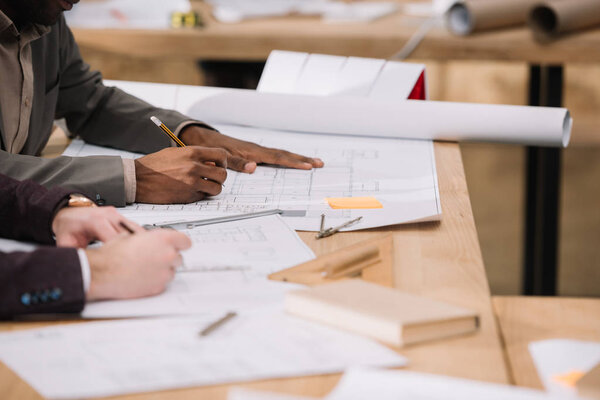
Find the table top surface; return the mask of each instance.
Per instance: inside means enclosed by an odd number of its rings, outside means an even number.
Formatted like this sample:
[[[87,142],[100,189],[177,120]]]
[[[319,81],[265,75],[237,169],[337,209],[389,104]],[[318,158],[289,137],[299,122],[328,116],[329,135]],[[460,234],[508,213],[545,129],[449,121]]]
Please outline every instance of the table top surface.
[[[327,253],[361,241],[382,236],[390,232],[394,233],[397,258],[393,271],[370,274],[367,279],[477,310],[481,317],[481,330],[476,334],[407,347],[398,351],[410,359],[410,370],[421,371],[502,383],[509,382],[498,331],[492,311],[491,300],[467,189],[459,146],[453,143],[436,143],[435,150],[443,212],[443,222],[402,225],[394,227],[343,233],[318,241],[314,237],[314,233],[300,232],[301,237],[317,255]],[[339,374],[260,381],[239,385],[250,388],[311,396],[323,396],[333,388],[339,379]],[[152,399],[160,395],[160,399],[224,399],[231,384],[169,391],[151,394],[122,396],[128,399]],[[39,395],[4,365],[0,363],[0,396],[4,399],[40,399]],[[0,331],[46,326],[51,323],[30,322],[0,323]],[[65,146],[64,139],[55,135],[49,143],[49,152],[54,155],[60,154]]]
[[[219,60],[245,60],[264,61],[273,49],[362,57],[389,58],[399,50],[426,19],[404,15],[400,11],[372,22],[348,23],[326,23],[316,17],[303,17],[295,16],[249,20],[233,24],[219,23],[211,16],[210,7],[202,2],[194,1],[194,6],[201,14],[205,24],[203,28],[161,30],[87,29],[74,29],[75,38],[82,47],[135,57]],[[440,26],[431,30],[411,56],[412,59],[435,60],[468,60],[521,61],[535,63],[600,62],[600,28],[564,36],[560,40],[545,44],[537,44],[528,28],[522,27],[504,29],[462,37],[452,35],[444,27]]]
[[[495,296],[493,302],[497,319],[501,330],[510,371],[515,384],[532,388],[543,389],[542,383],[538,376],[532,359],[528,350],[528,344],[533,341],[557,338],[564,338],[581,340],[600,341],[600,299],[565,298],[547,297],[527,297],[517,296],[513,297]]]

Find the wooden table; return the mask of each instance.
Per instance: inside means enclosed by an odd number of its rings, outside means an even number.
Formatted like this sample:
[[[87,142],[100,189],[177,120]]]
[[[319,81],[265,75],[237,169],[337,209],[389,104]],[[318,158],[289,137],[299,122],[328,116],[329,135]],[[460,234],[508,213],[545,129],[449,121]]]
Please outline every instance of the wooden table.
[[[74,34],[80,46],[109,53],[151,59],[167,57],[181,59],[235,61],[264,61],[273,49],[353,56],[388,58],[397,52],[418,28],[424,19],[407,16],[397,13],[369,23],[327,24],[314,17],[289,17],[249,20],[234,24],[219,23],[211,16],[210,7],[201,1],[193,1],[194,8],[202,15],[205,24],[204,28],[163,31],[139,30],[97,30],[75,29]],[[432,30],[412,54],[410,58],[432,60],[490,60],[526,62],[530,64],[529,93],[529,105],[556,106],[562,105],[563,65],[569,62],[600,62],[600,29],[568,36],[556,42],[543,45],[536,43],[527,28],[507,29],[465,37],[456,37],[440,27]],[[554,295],[557,290],[557,262],[561,159],[561,149],[529,146],[526,152],[526,190],[523,280],[523,294]],[[232,84],[231,79],[226,79],[225,86]],[[253,65],[252,70],[261,71]]]
[[[300,232],[302,239],[318,254],[324,254],[357,242],[394,232],[396,240],[397,261],[392,274],[372,274],[370,279],[415,293],[419,293],[477,310],[481,316],[481,330],[477,334],[410,347],[399,351],[410,359],[410,370],[423,371],[492,382],[505,383],[509,382],[503,354],[492,310],[490,296],[468,194],[459,148],[457,144],[447,143],[436,143],[435,148],[443,215],[442,223],[426,223],[337,234],[329,238],[316,241],[314,233]],[[332,375],[263,381],[240,385],[251,388],[314,396],[323,396],[337,384],[340,374]],[[124,396],[125,399],[225,399],[229,384],[209,387],[175,390],[152,394]],[[0,398],[24,400],[39,399],[39,395],[5,366],[0,363]],[[18,329],[48,325],[40,323],[1,323],[0,330]],[[61,154],[60,137],[55,137],[50,141],[54,154]]]
[[[536,297],[506,297],[500,296],[492,298],[496,315],[501,331],[512,379],[515,384],[533,388],[544,389],[538,376],[527,346],[533,341],[557,338],[564,338],[595,341],[600,341],[600,299],[562,298]]]

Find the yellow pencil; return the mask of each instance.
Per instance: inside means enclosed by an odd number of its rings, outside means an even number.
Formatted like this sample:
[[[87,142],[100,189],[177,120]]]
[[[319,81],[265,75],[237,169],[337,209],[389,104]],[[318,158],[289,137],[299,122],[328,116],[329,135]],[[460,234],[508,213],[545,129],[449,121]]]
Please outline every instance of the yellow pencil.
[[[151,119],[153,123],[163,130],[163,132],[169,136],[178,146],[182,147],[186,147],[186,145],[164,124],[156,117],[152,115]]]

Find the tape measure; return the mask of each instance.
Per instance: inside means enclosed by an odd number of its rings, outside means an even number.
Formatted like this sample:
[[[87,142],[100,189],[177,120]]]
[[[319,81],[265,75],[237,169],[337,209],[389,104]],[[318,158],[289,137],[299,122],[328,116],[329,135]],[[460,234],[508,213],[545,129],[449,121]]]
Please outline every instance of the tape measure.
[[[174,28],[191,28],[196,27],[203,26],[203,23],[198,13],[193,11],[188,12],[173,12],[171,15],[171,26]]]

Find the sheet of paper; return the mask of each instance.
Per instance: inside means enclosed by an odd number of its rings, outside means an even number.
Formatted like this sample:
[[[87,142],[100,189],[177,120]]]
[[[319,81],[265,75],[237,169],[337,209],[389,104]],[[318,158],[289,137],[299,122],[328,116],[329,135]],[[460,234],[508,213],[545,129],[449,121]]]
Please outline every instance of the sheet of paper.
[[[348,229],[355,230],[418,221],[440,219],[441,209],[432,142],[383,138],[353,137],[350,141],[347,137],[283,132],[223,125],[216,125],[219,130],[229,135],[271,147],[281,148],[310,156],[322,157],[326,164],[325,168],[306,171],[259,166],[254,174],[245,174],[229,171],[222,194],[206,200],[186,205],[164,205],[134,204],[121,210],[124,215],[136,220],[135,213],[140,213],[144,218],[160,222],[186,217],[195,219],[235,213],[244,213],[279,208],[292,213],[283,219],[294,229],[314,231],[319,229],[321,214],[325,214],[328,227],[362,216],[362,221]],[[345,210],[334,210],[327,204],[326,197],[359,197],[374,196],[383,205],[383,209]],[[82,143],[74,141],[65,154],[75,155],[108,154],[116,155],[115,150],[98,148],[85,145],[76,153],[72,149]]]
[[[0,238],[0,251],[5,253],[22,251],[27,252],[34,250],[39,246],[33,243],[22,242],[13,240]]]
[[[550,400],[550,396],[541,391],[505,385],[494,384],[429,374],[405,371],[395,371],[371,369],[351,369],[344,374],[338,385],[325,399],[330,400],[362,400],[367,399],[390,400],[408,399],[413,400],[457,400],[474,399],[497,400]]]
[[[381,59],[336,56],[274,50],[270,54],[256,91],[270,93],[303,94],[325,96],[345,96],[368,97],[385,100],[406,100],[412,91],[418,79],[425,70],[424,64],[394,62]]]
[[[181,271],[196,272],[238,270],[248,275],[265,278],[271,273],[300,264],[315,258],[314,253],[283,220],[279,215],[272,215],[263,217],[210,225],[201,226],[180,231],[192,238],[192,248],[183,253],[184,265]]]
[[[257,90],[262,92],[281,93],[288,93],[294,91],[299,77],[309,56],[309,53],[304,53],[274,50],[270,54],[267,60],[258,85]]]
[[[234,387],[230,389],[229,388],[227,400],[317,400],[317,398],[311,397],[297,396],[278,393],[266,392],[236,387]]]
[[[167,109],[176,109],[177,105],[177,101],[180,85],[176,85],[144,82],[118,81],[104,80],[104,86],[118,86],[118,88],[130,94],[140,98],[156,107]]]
[[[362,58],[356,57],[348,57],[343,68],[337,76],[335,80],[335,86],[329,95],[359,96],[364,97],[368,96],[382,69],[386,62],[385,60],[379,59]],[[396,95],[400,98],[407,98],[409,93],[405,95],[397,90]],[[286,93],[293,93],[291,90]]]
[[[393,13],[398,10],[398,5],[394,2],[347,3],[341,1],[321,0],[254,0],[250,2],[246,0],[206,0],[214,7],[212,12],[217,21],[228,23],[237,23],[247,19],[274,17],[279,17],[291,14],[322,16],[326,22],[368,22]]]
[[[90,302],[86,304],[81,316],[88,319],[107,318],[120,318],[203,314],[215,312],[244,311],[251,311],[270,308],[275,309],[281,309],[287,291],[295,289],[297,285],[271,281],[266,279],[249,268],[225,268],[215,271],[189,272],[177,272],[175,278],[169,285],[164,293],[156,296],[137,299]]]
[[[91,323],[59,326],[0,334],[0,359],[43,396],[50,399],[73,399],[116,395],[176,388],[338,372],[352,366],[403,366],[407,360],[391,350],[367,339],[291,317],[279,312],[240,314],[208,336],[200,337],[199,332],[216,319],[214,313],[209,317],[158,319]]]
[[[326,6],[322,15],[325,22],[335,23],[350,22],[370,22],[394,13],[398,10],[399,6],[396,2],[372,2],[358,2],[352,3],[338,2],[330,4]]]
[[[576,398],[577,394],[576,389],[566,384],[567,379],[567,375],[580,372],[585,374],[600,362],[600,342],[594,342],[565,339],[554,339],[534,342],[529,343],[529,351],[532,357],[538,373],[538,375],[544,386],[548,391],[564,398]]]
[[[153,30],[170,28],[170,17],[172,12],[179,11],[185,12],[190,10],[189,0],[105,0],[101,1],[83,2],[64,15],[70,27],[90,29],[106,29],[110,28],[127,29],[146,29]]]
[[[409,97],[415,86],[420,75],[425,72],[425,66],[420,64],[397,62],[388,61],[383,67],[378,77],[370,91],[368,97],[379,100],[387,100],[392,101],[405,100]]]
[[[77,157],[83,157],[100,155],[107,156],[116,156],[124,158],[135,159],[144,155],[142,154],[129,152],[127,151],[116,149],[88,144],[80,139],[74,139],[65,150],[62,155],[64,156]]]
[[[341,72],[346,61],[346,57],[333,56],[329,55],[311,54],[306,61],[295,85],[294,92],[297,93],[311,95],[326,96],[333,92],[334,87],[337,77]]]

